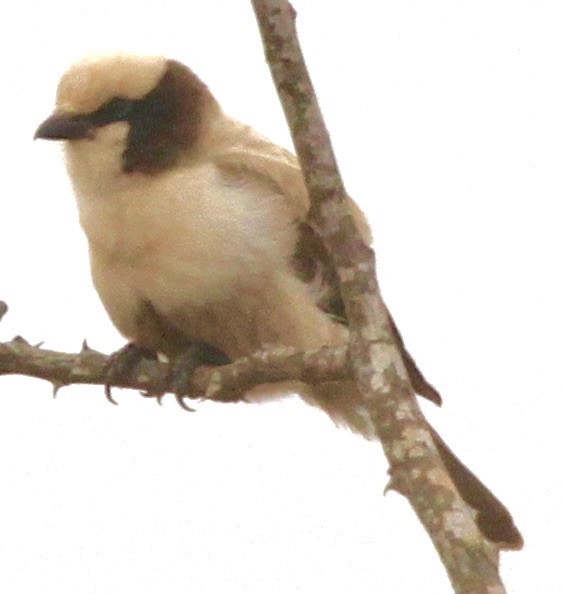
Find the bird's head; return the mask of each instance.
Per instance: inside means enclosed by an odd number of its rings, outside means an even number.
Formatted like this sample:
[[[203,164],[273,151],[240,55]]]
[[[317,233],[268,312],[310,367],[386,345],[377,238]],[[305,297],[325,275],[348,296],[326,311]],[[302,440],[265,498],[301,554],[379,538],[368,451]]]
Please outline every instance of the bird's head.
[[[116,54],[85,59],[72,65],[62,77],[58,86],[55,112],[36,129],[35,138],[66,141],[69,158],[81,160],[109,160],[124,173],[155,174],[175,166],[183,159],[196,155],[214,115],[220,111],[216,101],[202,81],[188,68],[178,62],[163,58]]]

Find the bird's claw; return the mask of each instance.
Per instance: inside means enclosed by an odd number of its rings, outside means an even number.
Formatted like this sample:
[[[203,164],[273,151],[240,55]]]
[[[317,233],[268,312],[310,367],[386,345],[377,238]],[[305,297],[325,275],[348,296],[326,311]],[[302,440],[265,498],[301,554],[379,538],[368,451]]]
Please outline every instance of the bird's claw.
[[[155,353],[145,348],[129,342],[128,344],[111,354],[107,362],[105,370],[105,376],[104,393],[107,400],[116,406],[119,403],[113,398],[112,391],[112,387],[116,382],[123,381],[123,378],[129,378],[137,365],[144,359],[152,359],[156,357]]]
[[[185,398],[188,396],[184,395],[174,394],[176,400],[180,407],[185,410],[189,412],[195,412],[195,409],[189,406],[185,403]]]
[[[195,370],[201,365],[222,365],[230,362],[230,359],[223,353],[217,349],[204,343],[192,344],[184,353],[183,353],[171,362],[169,374],[169,384],[170,390],[174,395],[179,406],[187,411],[194,412],[194,409],[186,404],[185,399],[190,397],[189,395],[192,390],[192,380]]]

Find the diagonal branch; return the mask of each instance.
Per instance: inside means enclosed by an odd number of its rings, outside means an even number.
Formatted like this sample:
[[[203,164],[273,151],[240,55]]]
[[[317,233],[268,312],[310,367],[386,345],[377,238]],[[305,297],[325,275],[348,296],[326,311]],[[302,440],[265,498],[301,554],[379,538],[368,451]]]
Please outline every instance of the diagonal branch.
[[[291,132],[312,201],[311,218],[321,233],[338,272],[351,330],[349,350],[353,373],[363,396],[371,405],[372,419],[390,464],[393,486],[406,496],[429,534],[448,572],[455,591],[459,593],[504,592],[497,568],[497,549],[482,538],[467,507],[459,496],[439,458],[428,426],[416,402],[400,355],[392,338],[388,315],[380,294],[375,269],[374,254],[362,241],[344,202],[346,193],[339,173],[330,141],[297,39],[294,10],[287,0],[252,0],[262,37],[265,52]]]
[[[288,348],[259,353],[219,368],[199,368],[194,375],[190,393],[198,397],[224,402],[240,400],[246,391],[259,384],[291,380],[313,383],[354,376],[366,401],[370,403],[372,419],[390,463],[393,487],[406,496],[430,535],[447,569],[456,592],[503,594],[504,590],[497,572],[497,549],[482,538],[465,504],[460,498],[437,454],[431,431],[417,406],[402,359],[392,336],[391,323],[379,292],[373,251],[362,242],[344,202],[345,190],[338,171],[331,145],[299,47],[294,27],[295,12],[286,0],[252,0],[261,29],[265,50],[292,133],[312,201],[311,221],[321,233],[338,272],[351,330],[350,348],[324,349],[308,353],[298,353]],[[85,345],[79,354],[58,353],[32,346],[19,337],[10,342],[0,344],[0,375],[15,373],[46,379],[56,388],[75,383],[105,384],[107,357]],[[171,390],[168,384],[168,365],[158,361],[142,361],[130,377],[114,378],[114,386],[137,389],[156,397]],[[0,319],[7,310],[0,301]]]

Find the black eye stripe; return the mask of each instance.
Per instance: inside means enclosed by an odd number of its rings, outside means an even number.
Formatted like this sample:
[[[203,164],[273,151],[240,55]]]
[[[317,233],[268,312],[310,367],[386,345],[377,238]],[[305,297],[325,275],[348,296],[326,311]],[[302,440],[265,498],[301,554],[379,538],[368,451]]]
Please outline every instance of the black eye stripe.
[[[119,98],[114,98],[96,111],[87,116],[88,120],[93,124],[97,126],[101,126],[120,121],[128,121],[134,113],[137,102],[130,100]]]

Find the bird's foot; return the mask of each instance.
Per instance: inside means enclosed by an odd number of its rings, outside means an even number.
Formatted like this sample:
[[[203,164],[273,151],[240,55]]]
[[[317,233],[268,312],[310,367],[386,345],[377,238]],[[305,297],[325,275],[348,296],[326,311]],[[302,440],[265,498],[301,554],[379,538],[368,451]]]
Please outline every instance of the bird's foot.
[[[118,404],[113,397],[111,391],[113,384],[131,376],[136,366],[144,359],[155,359],[157,356],[155,352],[148,349],[132,343],[128,344],[111,354],[106,365],[105,376],[105,384],[104,389],[106,398],[113,404]]]
[[[195,369],[201,365],[207,365],[216,366],[225,365],[231,362],[230,358],[221,351],[205,343],[198,343],[192,345],[183,353],[174,359],[170,364],[169,379],[168,385],[173,393],[179,405],[184,409],[193,412],[193,409],[185,403],[185,398],[188,398],[192,387],[192,379]]]

